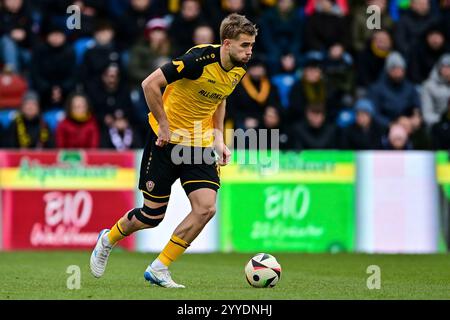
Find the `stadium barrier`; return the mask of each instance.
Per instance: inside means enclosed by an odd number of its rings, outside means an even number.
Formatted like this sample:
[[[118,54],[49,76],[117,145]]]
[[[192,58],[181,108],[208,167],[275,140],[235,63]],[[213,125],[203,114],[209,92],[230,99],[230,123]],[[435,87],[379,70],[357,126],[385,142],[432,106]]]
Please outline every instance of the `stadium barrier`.
[[[188,252],[281,252],[315,252],[426,253],[447,251],[450,192],[450,161],[447,152],[376,152],[312,151],[267,154],[235,150],[231,164],[221,169],[221,185],[216,214],[190,248]],[[142,205],[142,197],[136,187],[142,151],[120,153],[116,152],[74,150],[56,151],[0,151],[0,250],[41,249],[92,249],[100,229],[112,226],[117,219],[130,208]],[[157,229],[142,231],[122,242],[121,246],[129,250],[156,252],[161,250],[176,225],[190,210],[189,202],[178,180],[174,185],[166,217]]]
[[[100,229],[110,226],[127,210],[134,205],[136,166],[133,152],[118,153],[114,152],[88,151],[0,151],[1,220],[2,250],[59,249],[90,249],[94,246]],[[119,245],[128,249],[134,249],[134,237],[131,237]]]
[[[136,238],[136,250],[144,252],[160,252],[167,243],[175,228],[190,211],[191,207],[188,199],[178,179],[172,187],[170,199],[164,220],[160,224],[157,228],[139,231]],[[214,252],[218,251],[218,238],[219,230],[218,221],[219,211],[216,216],[212,218],[189,248],[188,252]],[[136,192],[136,202],[139,207],[143,204],[143,198],[140,192]],[[143,152],[136,152],[136,163],[140,163]]]
[[[441,232],[440,245],[441,251],[450,246],[450,181],[450,152],[438,152],[436,156],[437,162],[437,178],[439,186],[439,194],[440,220]]]
[[[407,152],[359,152],[357,160],[358,173],[357,198],[358,227],[357,250],[362,252],[373,253],[433,253],[444,250],[440,231],[439,212],[438,186],[436,182],[436,161],[434,153],[417,151]]]
[[[355,164],[355,153],[334,151],[324,152],[305,151],[301,153],[295,152],[281,153],[272,158],[277,160],[267,165],[262,161],[256,161],[256,165],[248,165],[249,160],[240,164],[235,159],[251,159],[253,152],[235,152],[233,163],[223,168],[222,189],[220,195],[221,204],[220,221],[220,249],[225,252],[238,251],[242,252],[269,251],[320,252],[353,251],[355,244],[355,212],[354,208]]]

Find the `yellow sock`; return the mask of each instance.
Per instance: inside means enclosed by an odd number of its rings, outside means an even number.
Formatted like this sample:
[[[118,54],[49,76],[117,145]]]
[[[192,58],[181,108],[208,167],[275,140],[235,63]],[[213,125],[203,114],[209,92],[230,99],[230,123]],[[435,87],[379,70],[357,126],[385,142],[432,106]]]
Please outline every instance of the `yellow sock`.
[[[180,256],[184,253],[184,252],[190,245],[189,243],[174,235],[172,235],[172,237],[158,257],[158,258],[162,263],[168,267],[168,266]]]
[[[114,245],[119,241],[123,239],[127,236],[123,231],[122,227],[120,225],[120,221],[117,221],[117,222],[111,229],[107,236],[111,245]]]

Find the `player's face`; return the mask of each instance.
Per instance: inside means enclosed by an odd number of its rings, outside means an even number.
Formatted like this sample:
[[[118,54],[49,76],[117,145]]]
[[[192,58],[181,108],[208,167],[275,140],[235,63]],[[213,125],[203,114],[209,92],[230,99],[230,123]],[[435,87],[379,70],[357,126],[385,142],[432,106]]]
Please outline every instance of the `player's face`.
[[[250,58],[251,58],[252,54],[253,47],[255,43],[255,36],[252,36],[244,34],[240,34],[239,39],[231,39],[229,45],[229,54],[231,62],[236,66],[242,66],[249,62]]]

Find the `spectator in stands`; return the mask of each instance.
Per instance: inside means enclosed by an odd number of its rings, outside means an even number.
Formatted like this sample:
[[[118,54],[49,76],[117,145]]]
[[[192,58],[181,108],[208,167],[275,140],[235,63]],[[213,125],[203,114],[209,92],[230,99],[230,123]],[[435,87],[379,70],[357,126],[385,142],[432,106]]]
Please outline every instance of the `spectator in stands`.
[[[127,50],[143,35],[148,21],[153,18],[164,16],[167,12],[167,8],[164,7],[162,2],[155,0],[130,0],[130,5],[128,9],[118,20],[117,27],[116,26],[119,49],[123,50]]]
[[[145,137],[148,130],[148,119],[147,115],[149,111],[142,89],[141,84],[144,79],[155,70],[164,64],[170,61],[171,51],[171,44],[169,40],[167,30],[168,26],[166,21],[161,18],[155,18],[150,20],[147,24],[145,32],[145,36],[132,47],[130,53],[130,59],[128,67],[128,78],[131,88],[131,96],[137,123],[136,133],[141,137]]]
[[[171,53],[171,44],[169,40],[167,31],[168,27],[167,22],[161,18],[154,18],[148,22],[145,30],[144,37],[133,46],[130,52],[130,61],[128,67],[129,80],[132,88],[138,88],[141,92],[141,82],[150,74],[165,63],[169,61]]]
[[[103,70],[110,64],[115,64],[120,65],[120,53],[117,49],[114,40],[115,32],[111,24],[107,20],[98,22],[94,33],[94,45],[85,52],[82,64],[81,65],[81,82],[85,84],[99,79]]]
[[[34,36],[32,32],[32,19],[31,14],[24,0],[3,0],[2,6],[0,3],[0,62],[3,61],[14,73],[18,73],[26,71],[31,58],[31,52],[30,50],[33,45],[34,40]]]
[[[31,67],[33,83],[41,98],[41,102],[44,110],[54,107],[58,107],[62,106],[66,96],[74,88],[76,81],[76,60],[74,51],[72,47],[66,43],[66,36],[61,28],[57,26],[50,26],[47,31],[45,43],[41,44],[34,52]]]
[[[412,117],[414,113],[421,109],[421,105],[419,95],[414,85],[405,78],[406,68],[406,62],[400,53],[396,52],[392,52],[387,58],[385,66],[385,71],[377,82],[369,88],[369,98],[374,102],[375,108],[375,118],[377,122],[383,126],[389,126],[401,116]]]
[[[59,123],[56,129],[56,147],[59,148],[73,149],[78,148],[97,148],[99,145],[99,130],[95,118],[92,113],[89,103],[85,95],[79,93],[75,93],[68,97],[65,112],[66,118]]]
[[[439,121],[447,109],[447,103],[450,98],[450,53],[443,55],[434,67],[427,81],[425,81],[421,95],[422,107],[425,123],[430,127]]]
[[[118,151],[122,151],[139,148],[143,147],[140,137],[131,126],[125,114],[120,109],[115,111],[113,115],[113,120],[109,128],[103,131],[102,136],[101,147],[103,148],[114,149]]]
[[[357,84],[359,87],[366,88],[378,80],[384,68],[386,59],[392,49],[392,39],[389,33],[385,30],[377,30],[373,35],[363,51],[358,55],[357,66]]]
[[[413,113],[411,117],[407,118],[408,117],[400,117],[398,122],[403,125],[404,125],[407,130],[409,138],[410,138],[412,145],[415,150],[429,150],[432,148],[432,144],[430,134],[423,120],[423,117],[420,111],[418,111]]]
[[[385,129],[373,120],[375,110],[373,104],[369,99],[361,98],[356,103],[354,109],[356,113],[356,119],[354,124],[343,129],[341,139],[341,148],[351,150],[376,150],[382,148],[382,139]]]
[[[326,52],[330,46],[336,43],[340,43],[344,46],[345,50],[349,50],[351,46],[350,28],[349,23],[342,10],[341,7],[335,5],[333,0],[317,0],[314,13],[306,19],[305,34],[305,50],[312,51]]]
[[[81,18],[80,25],[83,26],[79,29],[72,30],[73,34],[71,34],[71,40],[78,39],[84,37],[91,37],[95,32],[99,19],[103,19],[106,15],[107,10],[108,6],[108,0],[77,0],[69,2],[76,5],[80,8]],[[64,19],[67,14],[67,12],[64,12]],[[68,4],[65,10],[67,11]]]
[[[257,6],[258,10],[263,11],[261,10],[266,10],[275,6],[277,2],[277,0],[259,0],[255,2],[257,2]],[[304,6],[305,0],[301,0],[301,5]]]
[[[413,149],[418,150],[430,150],[432,146],[429,133],[425,125],[424,126],[423,118],[420,112],[416,112],[410,117],[401,116],[397,121],[398,124],[402,125],[405,129],[408,135]]]
[[[439,122],[435,123],[432,127],[431,132],[433,144],[433,148],[436,150],[450,150],[450,98],[447,104],[447,110],[443,113],[441,118]]]
[[[446,52],[450,52],[448,43],[446,43],[445,34],[440,25],[431,25],[425,33],[422,40],[417,43],[416,47],[412,50],[410,60],[408,66],[408,76],[410,80],[417,84],[420,84],[428,78],[432,69],[441,56]]]
[[[349,7],[348,2],[347,0],[333,0],[325,2],[321,0],[306,0],[304,11],[307,16],[310,16],[315,13],[319,11],[326,6],[331,6],[332,10],[333,11],[340,14],[341,15],[348,15],[349,11]]]
[[[41,0],[39,1],[35,1],[41,8],[41,16],[42,24],[45,25],[57,24],[60,28],[65,28],[68,16],[67,11],[68,7],[72,5],[77,5],[80,11],[80,24],[81,28],[71,30],[65,29],[66,33],[71,41],[86,37],[91,37],[95,30],[95,26],[98,19],[106,15],[109,0]]]
[[[285,118],[288,122],[288,124],[298,121],[304,118],[304,114],[305,106],[309,104],[320,104],[326,106],[327,100],[326,84],[322,69],[322,60],[311,58],[305,62],[302,78],[294,84],[290,92],[289,103],[289,107],[285,112]]]
[[[341,109],[351,107],[353,103],[354,79],[354,73],[353,58],[349,53],[345,52],[343,46],[337,42],[329,48],[328,52],[323,64],[323,69],[327,85],[326,89],[327,93],[327,114],[330,119],[335,119]]]
[[[115,65],[109,65],[103,72],[100,80],[94,82],[86,87],[86,91],[93,108],[93,112],[97,118],[102,130],[109,127],[113,120],[113,114],[117,109],[121,109],[129,118],[132,123],[135,123],[135,118],[130,97],[130,93],[125,83],[121,78],[119,66]]]
[[[412,144],[409,139],[408,134],[405,128],[401,124],[395,123],[390,127],[387,135],[383,137],[383,149],[388,150],[412,150]]]
[[[8,129],[6,143],[6,147],[12,148],[29,149],[38,149],[53,147],[53,138],[48,125],[44,120],[41,115],[39,99],[38,95],[34,91],[30,91],[25,94],[20,110],[11,124]]]
[[[0,95],[0,108],[20,108],[24,94],[31,87],[40,95],[40,106],[50,132],[54,132],[53,113],[43,113],[52,108],[62,109],[67,95],[75,88],[83,87],[90,99],[95,117],[99,116],[98,123],[106,133],[115,121],[114,111],[123,110],[135,135],[142,140],[148,131],[148,106],[142,94],[141,82],[153,70],[195,45],[206,43],[217,43],[218,20],[232,11],[253,17],[260,30],[254,53],[265,62],[266,76],[277,90],[269,95],[269,101],[261,105],[250,97],[249,91],[261,98],[265,81],[251,79],[254,91],[243,88],[245,79],[228,100],[227,125],[245,128],[279,128],[288,138],[287,146],[294,140],[291,136],[291,127],[304,119],[307,104],[324,104],[327,122],[332,122],[343,107],[351,110],[354,98],[367,97],[374,103],[374,112],[369,122],[369,112],[357,112],[354,129],[369,134],[363,128],[365,123],[370,122],[370,127],[387,127],[396,124],[403,126],[408,136],[406,146],[416,149],[427,149],[429,144],[426,133],[434,139],[432,146],[441,148],[446,145],[448,130],[447,104],[450,97],[450,0],[218,0],[214,1],[200,0],[76,0],[0,0],[0,71]],[[81,30],[66,29],[67,6],[77,4],[81,10]],[[381,7],[381,30],[371,30],[366,26],[368,15],[366,9],[370,4]],[[237,112],[232,101],[243,97],[252,103],[239,102]],[[350,138],[360,138],[355,145],[368,137],[364,133]],[[82,53],[83,63],[75,59],[75,51]],[[399,58],[397,54],[390,55],[395,50],[409,53]],[[87,36],[95,41],[86,39],[72,44],[75,39]],[[51,133],[49,141],[45,146],[54,144]],[[398,15],[394,17],[392,7],[397,8]],[[85,42],[96,44],[85,49]],[[105,23],[110,15],[115,19]],[[270,54],[279,55],[274,61]],[[348,7],[358,4],[355,10]],[[5,132],[1,140],[6,141]],[[392,21],[399,21],[396,27]],[[249,67],[248,78],[252,72]],[[343,133],[351,130],[347,127]]]
[[[194,30],[200,25],[206,23],[201,11],[201,8],[199,0],[184,0],[181,6],[181,10],[175,17],[169,29],[169,33],[172,43],[174,56],[177,57],[185,53],[189,49],[194,46],[193,39]]]
[[[400,18],[407,10],[411,8],[411,0],[390,0],[389,3],[389,13],[395,22],[397,22]],[[438,14],[439,6],[438,2],[444,2],[448,0],[430,0],[429,2],[430,10],[434,15]]]
[[[200,25],[195,28],[193,36],[193,40],[194,46],[204,44],[211,44],[215,43],[215,36],[214,31],[209,25],[203,24],[204,25]]]
[[[267,142],[264,146],[260,139],[258,145],[260,149],[264,149],[263,147],[270,149],[276,148],[275,147],[272,140],[271,141],[272,130],[279,130],[278,133],[279,133],[278,146],[279,150],[288,150],[292,148],[292,143],[290,134],[287,129],[282,120],[279,108],[271,106],[267,106],[264,111],[263,119],[261,125],[259,129],[267,129]],[[258,137],[261,138],[261,136]]]
[[[26,80],[19,74],[12,72],[9,66],[4,66],[3,70],[0,73],[0,109],[5,108],[16,108],[20,107],[23,97],[28,87]]]
[[[305,113],[305,119],[292,126],[292,133],[293,147],[298,150],[311,149],[332,149],[337,148],[337,129],[335,125],[326,121],[326,110],[324,104],[317,103],[315,104],[308,104]]]
[[[266,68],[262,60],[256,57],[251,60],[248,64],[248,70],[246,75],[238,86],[233,94],[228,99],[227,104],[228,114],[233,115],[234,123],[235,128],[247,129],[260,127],[264,111],[267,106],[273,106],[278,107],[279,103],[276,89],[272,85],[268,77]]]
[[[208,20],[209,25],[214,26],[220,26],[221,21],[228,15],[232,13],[236,13],[244,15],[251,21],[256,21],[254,6],[255,6],[255,1],[251,0],[223,0],[221,1],[202,1],[202,6],[205,18]],[[214,30],[215,32],[215,38],[219,39],[218,28]]]
[[[387,12],[387,0],[366,0],[363,2],[362,0],[360,3],[353,13],[352,30],[353,44],[353,48],[357,53],[361,52],[366,48],[366,44],[372,39],[374,33],[381,29],[391,32],[395,24]],[[367,8],[374,5],[379,8],[381,14],[380,17],[380,28],[374,29],[368,28],[367,25],[368,19]]]
[[[430,0],[411,0],[411,5],[409,10],[402,14],[395,28],[394,38],[396,47],[404,57],[410,58],[411,50],[416,47],[418,42],[422,39],[422,37],[428,28],[435,23],[438,22],[438,18],[433,15],[430,10]]]
[[[267,64],[270,74],[273,75],[282,72],[292,72],[300,63],[302,46],[303,30],[303,23],[300,18],[294,0],[280,0],[274,8],[268,10],[262,15],[260,23],[260,31],[259,40],[263,51],[267,57]]]

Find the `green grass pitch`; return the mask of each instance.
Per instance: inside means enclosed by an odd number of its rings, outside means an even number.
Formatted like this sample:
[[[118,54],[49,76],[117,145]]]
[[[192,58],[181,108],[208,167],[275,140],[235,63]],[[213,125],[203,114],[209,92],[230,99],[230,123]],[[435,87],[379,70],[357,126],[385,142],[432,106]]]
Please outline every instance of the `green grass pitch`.
[[[116,250],[111,255],[105,275],[100,279],[93,278],[88,270],[90,252],[73,251],[59,252],[44,251],[38,252],[0,252],[0,299],[141,299],[194,300],[198,299],[215,300],[274,300],[279,299],[292,300],[315,299],[450,299],[450,255],[393,255],[272,253],[279,261],[283,270],[280,282],[273,288],[256,289],[249,286],[244,277],[244,267],[252,254],[184,254],[171,268],[174,280],[185,285],[186,289],[166,289],[149,285],[143,278],[143,273],[148,263],[155,258],[156,254],[135,253]],[[72,275],[65,272],[70,265],[78,265],[81,271],[81,289],[70,291],[67,287],[67,279]],[[367,268],[370,264],[380,266],[381,276],[381,289],[367,289],[367,279],[372,275],[367,273]]]

